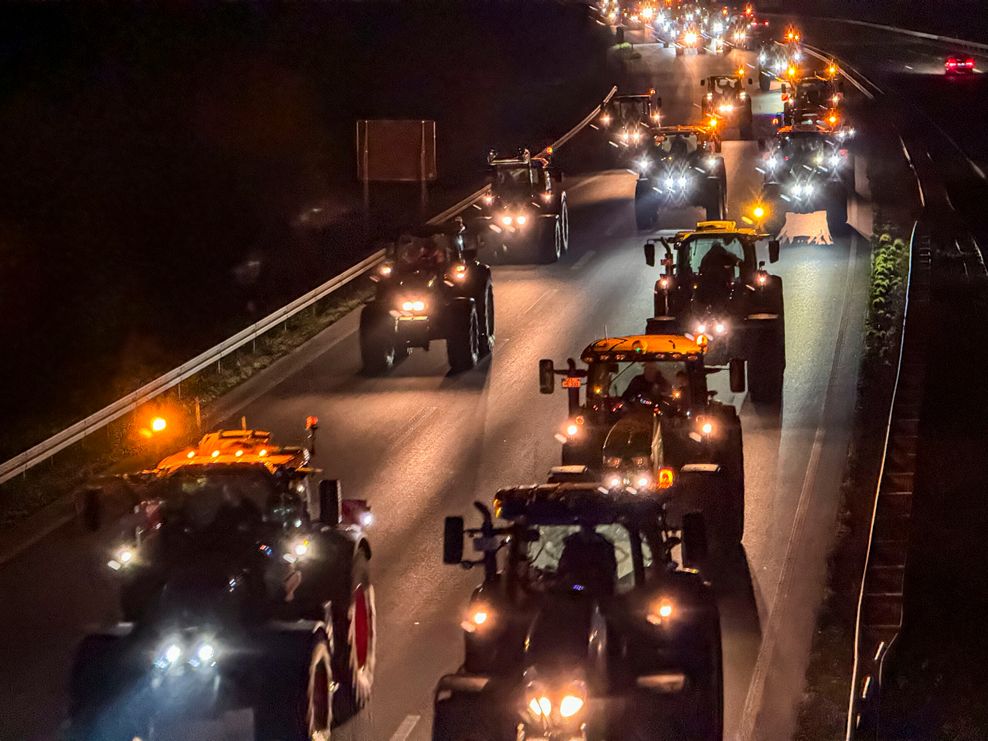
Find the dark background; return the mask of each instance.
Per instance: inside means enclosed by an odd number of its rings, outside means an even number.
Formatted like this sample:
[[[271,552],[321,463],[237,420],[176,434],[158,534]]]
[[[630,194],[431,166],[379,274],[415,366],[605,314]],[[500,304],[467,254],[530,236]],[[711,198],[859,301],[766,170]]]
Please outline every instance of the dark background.
[[[610,33],[587,17],[584,8],[539,1],[482,3],[448,1],[426,3],[196,4],[36,4],[0,6],[0,346],[5,350],[0,365],[0,459],[4,459],[198,353],[360,259],[374,238],[418,217],[418,187],[377,189],[367,230],[355,173],[354,127],[360,116],[437,119],[440,182],[433,188],[430,210],[435,212],[478,185],[489,147],[542,146],[574,124],[603,96],[612,81],[604,63]]]
[[[782,11],[810,15],[841,17],[895,26],[924,32],[976,41],[988,42],[988,7],[983,0],[929,0],[925,2],[914,0],[771,0],[763,5],[778,6]]]

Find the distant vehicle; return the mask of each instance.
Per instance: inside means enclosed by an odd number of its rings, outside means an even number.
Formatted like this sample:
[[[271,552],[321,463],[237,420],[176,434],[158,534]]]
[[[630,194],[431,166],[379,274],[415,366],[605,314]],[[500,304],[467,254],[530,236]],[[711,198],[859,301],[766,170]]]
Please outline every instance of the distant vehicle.
[[[701,80],[701,86],[707,88],[700,107],[705,118],[715,117],[719,121],[718,128],[722,131],[728,128],[738,127],[740,139],[754,139],[752,100],[745,88],[745,75],[742,67],[739,75],[714,75]],[[749,77],[746,84],[751,85],[753,81]]]
[[[688,333],[708,337],[707,362],[716,365],[741,357],[747,361],[749,390],[753,401],[775,403],[781,399],[785,364],[785,316],[782,278],[766,271],[764,262],[758,261],[757,242],[770,236],[730,221],[700,222],[695,229],[649,241],[645,246],[646,263],[653,267],[656,262],[656,246],[665,247],[661,262],[665,269],[655,282],[653,316],[646,324],[648,334]],[[780,245],[774,240],[768,243],[769,262],[779,260]]]
[[[359,335],[364,372],[371,374],[383,373],[408,354],[410,348],[429,348],[431,342],[441,339],[446,341],[447,358],[452,372],[461,372],[472,368],[494,348],[494,299],[490,267],[478,261],[475,237],[468,234],[460,218],[446,225],[422,228],[401,236],[395,245],[389,246],[387,259],[372,277],[376,284],[375,296],[361,309]]]
[[[375,662],[375,612],[365,528],[369,525],[369,509],[363,500],[342,500],[338,482],[323,479],[315,487],[307,449],[274,445],[269,433],[257,430],[224,430],[206,435],[198,445],[170,456],[155,468],[128,478],[136,497],[132,517],[124,519],[124,533],[108,564],[119,576],[125,622],[85,637],[76,651],[70,678],[70,740],[113,741],[153,737],[156,728],[173,728],[177,738],[191,731],[187,724],[220,719],[228,710],[251,709],[257,741],[304,741],[329,735],[331,726],[355,713],[370,698]],[[83,521],[99,530],[102,499],[98,493],[84,498]]]
[[[953,75],[959,75],[971,74],[975,73],[976,63],[973,57],[966,55],[950,55],[945,61],[945,72],[948,76]]]
[[[636,223],[639,229],[649,229],[655,226],[661,210],[691,206],[703,208],[708,219],[721,219],[726,211],[727,195],[727,183],[723,157],[719,155],[720,142],[716,128],[701,126],[672,126],[656,128],[652,131],[648,143],[634,164],[639,175],[635,193],[635,207]]]
[[[614,96],[603,106],[595,124],[606,134],[607,148],[612,160],[616,166],[625,166],[647,146],[650,130],[661,124],[661,97],[657,97],[655,89],[650,89],[647,93],[619,94]]]
[[[545,264],[556,262],[569,249],[569,217],[566,193],[561,184],[563,174],[550,164],[551,149],[535,157],[526,148],[514,157],[499,157],[492,151],[488,156],[490,191],[478,202],[482,215],[470,221],[470,227],[476,234],[483,256],[491,261],[530,262]]]
[[[663,494],[601,491],[597,483],[554,483],[501,489],[494,498],[493,513],[479,502],[481,527],[465,529],[463,517],[448,517],[445,522],[443,560],[447,565],[482,565],[483,581],[473,591],[463,618],[464,658],[460,671],[442,677],[435,690],[433,741],[596,741],[603,739],[685,739],[719,741],[723,733],[723,675],[719,613],[712,590],[695,569],[705,550],[701,519],[693,515],[679,528],[670,527],[664,517]],[[464,561],[466,535],[478,560]],[[672,556],[677,547],[685,569]]]

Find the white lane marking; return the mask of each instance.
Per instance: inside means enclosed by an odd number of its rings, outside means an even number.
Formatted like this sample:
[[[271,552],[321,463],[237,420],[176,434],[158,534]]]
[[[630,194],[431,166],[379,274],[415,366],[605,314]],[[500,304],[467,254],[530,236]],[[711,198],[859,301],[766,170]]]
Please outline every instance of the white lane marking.
[[[553,289],[548,289],[544,292],[531,304],[522,312],[523,315],[528,313],[547,297],[556,292],[556,288],[551,288]]]
[[[840,323],[830,372],[811,451],[806,467],[791,531],[787,542],[782,570],[777,583],[775,601],[763,633],[763,637],[756,660],[741,716],[737,737],[743,741],[755,738],[755,723],[762,707],[769,666],[779,640],[780,622],[784,616],[783,606],[795,574],[796,551],[809,509],[809,493],[815,481],[825,434],[824,424],[830,403],[829,393],[835,385],[845,344],[846,328],[849,317],[848,307],[853,283],[853,268],[857,252],[857,235],[852,237],[847,265]]]
[[[593,258],[596,253],[596,250],[589,250],[580,257],[576,263],[572,265],[570,269],[574,271],[581,269],[587,262]]]
[[[419,715],[408,715],[405,718],[391,737],[389,741],[405,741],[410,735],[412,731],[421,718]]]
[[[915,69],[911,66],[909,65],[904,65],[904,68],[911,71]]]

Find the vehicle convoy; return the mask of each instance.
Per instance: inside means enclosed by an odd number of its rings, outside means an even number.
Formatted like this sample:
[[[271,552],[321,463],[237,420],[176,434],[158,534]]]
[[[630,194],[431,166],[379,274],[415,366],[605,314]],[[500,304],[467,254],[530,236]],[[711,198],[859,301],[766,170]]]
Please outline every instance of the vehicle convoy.
[[[133,514],[123,519],[123,535],[108,562],[120,579],[121,607],[126,622],[86,637],[76,651],[70,682],[70,738],[88,741],[128,741],[167,731],[185,738],[195,725],[220,721],[228,710],[250,709],[257,741],[328,739],[331,725],[354,714],[370,698],[375,664],[375,611],[365,527],[369,525],[370,510],[364,500],[342,500],[337,481],[314,481],[319,472],[309,467],[308,449],[275,446],[268,432],[246,429],[211,432],[196,446],[164,459],[156,468],[127,478]],[[101,512],[119,495],[90,490],[84,498],[83,519],[92,528],[103,527]]]
[[[361,309],[359,335],[361,354],[365,373],[378,374],[389,370],[413,348],[429,349],[432,342],[441,339],[446,341],[447,358],[452,372],[461,372],[472,368],[494,348],[494,299],[490,267],[477,260],[476,238],[465,230],[462,220],[458,218],[446,225],[425,227],[401,236],[395,244],[388,247],[386,259],[371,278],[376,284],[375,294]]]
[[[568,393],[568,416],[556,438],[562,445],[562,465],[583,466],[608,486],[649,490],[667,488],[673,481],[679,484],[667,499],[667,513],[675,525],[686,512],[702,512],[713,548],[724,553],[738,547],[744,532],[744,467],[741,423],[734,406],[714,400],[715,393],[708,386],[708,375],[723,370],[705,365],[706,338],[668,334],[605,338],[592,343],[582,352],[583,369],[570,359],[565,369],[556,369],[550,359],[540,360],[540,392],[553,394],[557,374]],[[731,392],[744,391],[744,362],[734,359],[729,363]],[[705,472],[699,481],[697,471]]]
[[[483,565],[484,580],[474,591],[462,623],[465,644],[464,661],[458,672],[441,677],[435,692],[433,741],[569,741],[720,740],[723,726],[722,660],[719,615],[713,593],[698,572],[673,561],[673,549],[681,546],[681,560],[690,567],[700,560],[705,546],[698,518],[687,518],[681,531],[666,523],[661,497],[627,492],[602,492],[596,483],[563,483],[501,489],[494,498],[494,514],[477,502],[483,521],[480,528],[465,530],[463,517],[446,518],[443,562],[453,565]],[[480,560],[464,561],[464,535],[469,535]]]
[[[651,129],[661,123],[661,100],[652,88],[647,93],[637,94],[621,94],[615,95],[602,105],[597,124],[607,137],[607,149],[616,166],[626,166],[631,159],[638,155],[647,144]]]
[[[520,262],[551,263],[557,261],[569,248],[569,217],[565,190],[561,186],[562,174],[550,165],[551,149],[534,158],[526,148],[515,157],[499,158],[492,151],[488,157],[490,190],[479,203],[483,215],[470,222],[471,229],[475,230],[485,259]]]
[[[639,229],[650,229],[656,225],[661,210],[694,206],[704,209],[707,219],[720,219],[725,215],[727,199],[727,181],[723,158],[719,155],[720,141],[715,128],[699,126],[670,126],[654,129],[647,145],[634,164],[639,175],[635,193],[635,207],[636,223]]]
[[[848,198],[853,189],[854,165],[848,150],[844,146],[847,133],[816,124],[799,124],[779,129],[771,150],[766,153],[763,168],[764,177],[763,196],[770,214],[767,230],[775,234],[783,226],[786,211],[802,214],[825,210],[829,230],[833,234],[842,235],[848,232]]]
[[[713,75],[701,81],[700,85],[706,88],[706,92],[702,99],[701,108],[705,119],[715,118],[719,121],[718,128],[722,130],[737,127],[741,139],[749,140],[753,138],[753,120],[752,101],[745,88],[744,71],[742,67],[740,75]],[[747,79],[748,86],[752,84],[752,79]]]
[[[654,316],[647,321],[647,334],[688,334],[709,340],[706,356],[708,362],[721,365],[736,357],[747,360],[748,387],[753,401],[775,403],[781,398],[785,365],[785,322],[782,278],[766,272],[764,261],[758,261],[757,242],[770,236],[748,228],[740,228],[732,221],[699,222],[696,229],[649,241],[644,246],[647,265],[654,266],[657,242],[665,249],[661,262],[665,269],[656,281],[654,291]],[[768,245],[769,261],[774,264],[779,258],[780,244],[773,239]]]

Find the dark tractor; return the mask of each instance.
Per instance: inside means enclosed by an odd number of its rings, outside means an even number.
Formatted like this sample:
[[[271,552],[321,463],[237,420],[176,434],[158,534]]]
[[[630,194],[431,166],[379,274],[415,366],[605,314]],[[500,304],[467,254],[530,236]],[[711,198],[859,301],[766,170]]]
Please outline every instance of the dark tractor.
[[[555,375],[563,375],[562,386],[568,390],[568,417],[555,438],[562,444],[561,459],[563,466],[583,466],[609,489],[630,488],[644,492],[659,491],[677,484],[667,497],[669,514],[674,525],[685,512],[698,511],[703,514],[714,550],[723,553],[733,552],[742,540],[744,525],[744,471],[742,427],[734,406],[714,400],[707,378],[722,369],[708,367],[704,360],[706,345],[682,335],[659,334],[601,339],[588,346],[582,354],[585,369],[569,359],[565,370],[555,368],[551,360],[540,360],[540,392],[548,394],[555,390]],[[744,362],[730,361],[730,391],[737,393],[744,391]]]
[[[704,209],[707,219],[722,219],[726,213],[727,183],[723,158],[719,155],[720,143],[715,130],[700,126],[671,126],[658,128],[653,131],[648,146],[634,163],[638,176],[635,194],[635,207],[636,223],[639,229],[655,228],[660,211],[676,208],[697,207]]]
[[[720,740],[723,732],[722,654],[719,615],[713,593],[698,572],[672,560],[678,547],[681,561],[694,567],[705,548],[702,519],[691,514],[680,530],[666,524],[661,496],[603,492],[596,483],[564,483],[502,489],[494,499],[494,514],[477,502],[483,521],[478,529],[465,529],[463,517],[448,517],[445,524],[444,563],[484,568],[483,582],[474,590],[462,622],[465,647],[463,666],[440,680],[435,693],[433,741],[600,741],[616,738],[629,741]],[[464,562],[466,535],[481,558]]]
[[[774,81],[779,80],[785,81],[790,64],[790,60],[785,47],[772,41],[765,41],[758,47],[757,64],[757,73],[759,89],[763,92],[769,92]]]
[[[109,564],[119,575],[124,623],[86,637],[76,651],[70,681],[70,738],[88,741],[131,741],[169,728],[178,738],[187,736],[197,724],[219,722],[229,710],[251,709],[256,741],[300,741],[328,737],[331,726],[355,714],[369,699],[374,676],[375,640],[374,595],[369,573],[370,549],[364,534],[371,513],[363,500],[342,500],[338,482],[325,480],[314,486],[312,469],[294,466],[306,456],[300,449],[274,447],[267,432],[240,430],[210,434],[194,449],[177,453],[155,468],[130,479],[134,513],[122,523],[124,532]],[[98,529],[103,498],[88,495],[84,520]]]
[[[772,149],[765,154],[763,196],[772,216],[766,227],[775,234],[783,225],[786,212],[802,214],[825,210],[829,231],[835,235],[844,235],[849,232],[848,217],[848,199],[854,185],[854,168],[853,159],[844,145],[845,131],[834,131],[817,124],[798,124],[779,129]]]
[[[784,106],[781,123],[785,126],[793,126],[799,124],[814,124],[826,127],[830,125],[829,117],[835,113],[843,98],[838,81],[832,77],[815,76],[802,78],[789,85],[783,85],[783,100]]]
[[[709,363],[721,364],[738,357],[747,360],[748,385],[753,402],[777,404],[781,400],[785,363],[785,325],[782,278],[764,271],[765,262],[758,260],[757,243],[768,236],[752,229],[740,228],[733,222],[701,222],[694,231],[679,232],[673,237],[656,240],[664,247],[662,263],[666,271],[656,280],[654,294],[654,315],[647,323],[647,333],[686,333],[709,342],[707,353]],[[655,266],[656,241],[651,239],[645,246],[646,264]],[[773,239],[768,246],[769,260],[772,264],[779,259],[779,243]]]
[[[752,103],[751,97],[745,89],[745,79],[741,76],[715,75],[702,80],[700,85],[707,88],[701,106],[704,118],[709,120],[712,116],[719,121],[718,129],[738,128],[741,139],[749,140],[754,138]],[[749,78],[746,84],[751,85],[753,81]]]
[[[469,370],[492,351],[494,343],[494,300],[490,267],[477,261],[476,239],[467,233],[461,219],[447,225],[423,228],[401,237],[396,244],[388,248],[387,258],[372,278],[376,283],[375,295],[361,310],[359,334],[361,353],[365,374],[384,373],[416,347],[428,350],[434,340],[445,339],[449,366],[454,373]]]
[[[651,129],[661,124],[661,100],[653,89],[643,94],[616,94],[602,106],[595,125],[605,133],[609,158],[615,167],[625,167],[647,148]]]
[[[565,190],[561,188],[562,173],[550,165],[551,150],[533,158],[526,149],[516,158],[497,158],[493,152],[488,156],[490,191],[482,197],[478,204],[483,214],[470,225],[476,232],[485,258],[493,261],[549,264],[557,261],[569,249],[569,217]]]

